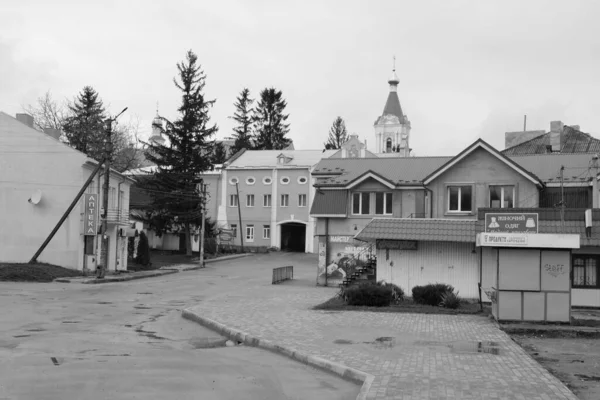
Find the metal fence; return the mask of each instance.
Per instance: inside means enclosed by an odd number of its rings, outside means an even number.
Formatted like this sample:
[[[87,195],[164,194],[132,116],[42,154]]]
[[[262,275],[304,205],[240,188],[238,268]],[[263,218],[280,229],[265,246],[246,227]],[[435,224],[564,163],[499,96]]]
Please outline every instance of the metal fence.
[[[281,282],[289,279],[293,279],[293,266],[286,266],[284,267],[274,268],[273,271],[272,284],[280,283]]]

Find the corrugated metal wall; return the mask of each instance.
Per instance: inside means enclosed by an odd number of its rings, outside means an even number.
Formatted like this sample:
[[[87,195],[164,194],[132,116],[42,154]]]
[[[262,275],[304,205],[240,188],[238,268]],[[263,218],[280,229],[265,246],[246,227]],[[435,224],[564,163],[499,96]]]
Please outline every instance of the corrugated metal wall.
[[[403,289],[408,296],[412,295],[412,287],[432,283],[445,283],[453,285],[455,289],[459,291],[459,295],[464,298],[478,298],[479,266],[479,255],[474,250],[474,244],[446,242],[418,242],[418,251],[401,250],[377,250],[377,279],[395,283]]]

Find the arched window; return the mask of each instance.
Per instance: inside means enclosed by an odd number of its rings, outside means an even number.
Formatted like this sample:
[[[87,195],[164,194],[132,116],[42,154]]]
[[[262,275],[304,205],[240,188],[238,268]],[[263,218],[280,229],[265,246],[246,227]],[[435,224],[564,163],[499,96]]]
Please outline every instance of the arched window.
[[[392,140],[391,138],[387,138],[386,143],[386,152],[388,153],[392,152]]]

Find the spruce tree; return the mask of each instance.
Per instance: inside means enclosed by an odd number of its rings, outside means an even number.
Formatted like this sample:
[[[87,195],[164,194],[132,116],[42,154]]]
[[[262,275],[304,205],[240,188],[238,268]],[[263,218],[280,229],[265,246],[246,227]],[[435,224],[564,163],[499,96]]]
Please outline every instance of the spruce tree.
[[[233,155],[244,148],[249,149],[253,149],[252,136],[253,114],[252,106],[254,99],[250,98],[250,92],[248,88],[244,88],[236,99],[235,106],[235,114],[230,118],[237,122],[237,126],[233,128],[235,141],[234,145],[230,150],[230,154]]]
[[[339,116],[334,120],[329,132],[328,141],[324,143],[325,149],[340,149],[342,144],[346,142],[348,138],[348,136],[344,120]]]
[[[282,92],[273,88],[266,88],[260,94],[260,99],[255,110],[255,114],[253,119],[255,124],[255,149],[278,150],[286,148],[292,141],[284,136],[289,132],[289,124],[284,123],[289,118],[289,114],[284,114],[287,104],[282,95]]]
[[[223,164],[227,159],[227,152],[223,143],[221,142],[215,142],[213,147],[212,162],[213,166],[216,164]]]
[[[152,217],[165,229],[171,226],[183,226],[186,237],[186,254],[192,256],[192,229],[200,226],[204,203],[199,188],[202,173],[210,169],[214,143],[211,137],[218,131],[216,125],[210,125],[209,110],[216,100],[206,100],[203,93],[206,77],[198,61],[197,55],[190,50],[186,56],[186,60],[177,64],[179,79],[174,79],[175,86],[182,92],[182,101],[178,111],[178,118],[172,122],[165,118],[161,118],[166,122],[165,133],[168,142],[164,145],[149,144],[146,155],[149,160],[157,165],[157,171],[143,186],[152,195]]]
[[[106,118],[106,113],[102,102],[99,98],[98,93],[90,86],[85,86],[73,103],[69,107],[70,116],[66,119],[63,129],[67,140],[70,146],[80,151],[97,160],[101,160],[104,156],[105,140],[105,129],[104,122]]]

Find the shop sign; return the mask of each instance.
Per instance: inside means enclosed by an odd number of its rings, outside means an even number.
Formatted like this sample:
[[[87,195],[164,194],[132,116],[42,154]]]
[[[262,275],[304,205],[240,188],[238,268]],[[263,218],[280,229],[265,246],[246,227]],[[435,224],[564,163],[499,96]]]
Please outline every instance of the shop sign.
[[[521,233],[538,233],[538,213],[485,213],[485,232]]]
[[[398,250],[417,250],[418,246],[417,244],[418,242],[414,240],[377,240],[376,245],[377,249]]]
[[[98,207],[97,200],[98,196],[95,194],[84,194],[84,235],[88,236],[97,234],[98,212]]]
[[[528,238],[527,235],[510,234],[498,233],[482,233],[480,237],[481,237],[481,245],[491,245],[508,246],[506,247],[515,246],[527,246],[528,242]]]
[[[348,243],[352,241],[353,237],[354,236],[329,236],[329,242],[332,243]]]

